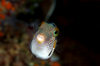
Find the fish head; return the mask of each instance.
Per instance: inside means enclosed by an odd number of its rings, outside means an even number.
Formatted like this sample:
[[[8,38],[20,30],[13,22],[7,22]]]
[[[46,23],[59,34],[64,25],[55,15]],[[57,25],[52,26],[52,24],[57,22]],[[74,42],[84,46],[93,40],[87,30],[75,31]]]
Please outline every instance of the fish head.
[[[37,57],[43,59],[47,59],[51,57],[53,53],[56,46],[57,40],[56,38],[58,34],[57,30],[58,31],[59,31],[57,27],[56,27],[52,24],[50,24],[43,22],[34,36],[30,46],[31,50],[32,53]]]

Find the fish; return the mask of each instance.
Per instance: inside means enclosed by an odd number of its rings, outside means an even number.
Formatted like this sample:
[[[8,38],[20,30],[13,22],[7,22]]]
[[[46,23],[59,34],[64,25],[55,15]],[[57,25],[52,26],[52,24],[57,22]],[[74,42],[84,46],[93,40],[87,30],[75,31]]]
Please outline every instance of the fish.
[[[30,49],[33,55],[34,55],[38,58],[43,59],[49,59],[52,55],[56,47],[57,39],[58,33],[59,35],[59,30],[57,26],[53,23],[42,22],[39,28],[35,34],[30,45]]]

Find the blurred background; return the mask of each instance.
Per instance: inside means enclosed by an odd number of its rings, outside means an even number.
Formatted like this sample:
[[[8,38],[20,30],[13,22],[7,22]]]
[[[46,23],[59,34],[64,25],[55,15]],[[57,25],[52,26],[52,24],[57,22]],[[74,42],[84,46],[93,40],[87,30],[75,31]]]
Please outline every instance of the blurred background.
[[[99,46],[100,42],[100,25],[99,21],[100,22],[99,18],[100,16],[99,11],[100,13],[100,1],[98,0],[80,0],[80,3],[79,1],[71,0],[0,0],[0,66],[100,66],[100,50]],[[35,33],[42,21],[53,22],[57,25],[60,31],[60,33],[57,39],[58,39],[58,42],[55,51],[53,55],[50,59],[46,60],[37,59],[30,51],[29,48],[30,43]]]

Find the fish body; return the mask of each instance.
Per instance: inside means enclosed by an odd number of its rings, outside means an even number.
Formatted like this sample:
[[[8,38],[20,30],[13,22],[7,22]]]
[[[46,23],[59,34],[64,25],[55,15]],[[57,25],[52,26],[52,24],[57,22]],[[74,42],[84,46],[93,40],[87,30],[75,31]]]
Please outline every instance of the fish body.
[[[58,33],[57,32],[59,31],[55,24],[49,23],[51,24],[44,22],[43,22],[40,26],[38,30],[35,34],[32,40],[30,47],[32,53],[38,58],[43,59],[47,59],[51,57],[53,53],[56,46],[57,40],[56,38]]]

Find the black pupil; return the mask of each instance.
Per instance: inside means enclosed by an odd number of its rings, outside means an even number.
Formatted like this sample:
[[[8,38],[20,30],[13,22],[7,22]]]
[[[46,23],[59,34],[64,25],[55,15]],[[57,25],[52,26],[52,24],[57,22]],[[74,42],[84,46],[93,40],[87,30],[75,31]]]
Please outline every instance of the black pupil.
[[[59,33],[57,32],[59,31],[55,31],[55,34]]]

